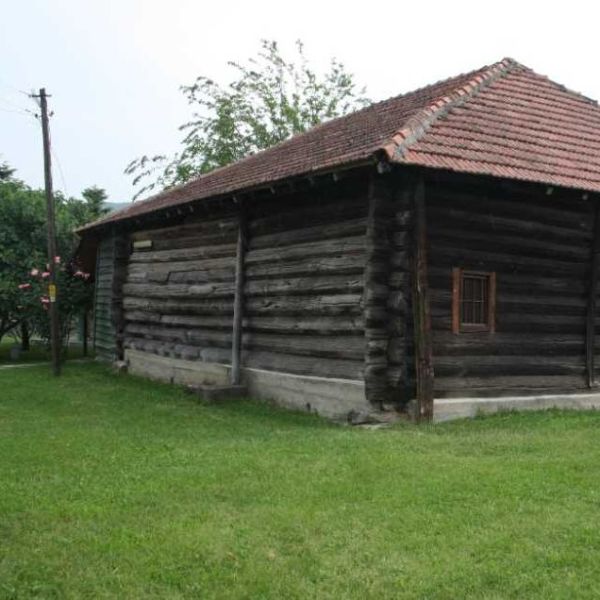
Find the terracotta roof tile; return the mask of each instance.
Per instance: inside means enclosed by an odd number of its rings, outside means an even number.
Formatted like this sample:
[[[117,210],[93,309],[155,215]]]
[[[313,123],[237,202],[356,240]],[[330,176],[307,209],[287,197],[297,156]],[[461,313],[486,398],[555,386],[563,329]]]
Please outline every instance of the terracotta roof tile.
[[[349,115],[327,122],[264,151],[200,177],[184,185],[165,191],[86,226],[83,230],[190,202],[266,185],[284,179],[369,160],[383,151],[391,162],[511,178],[600,192],[600,110],[597,103],[543,77],[509,58],[498,63],[373,105]]]

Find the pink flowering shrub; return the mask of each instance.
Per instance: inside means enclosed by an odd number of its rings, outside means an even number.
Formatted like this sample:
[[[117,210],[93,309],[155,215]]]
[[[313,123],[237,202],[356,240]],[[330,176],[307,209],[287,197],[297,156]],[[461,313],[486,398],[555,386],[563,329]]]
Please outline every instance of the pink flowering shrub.
[[[68,340],[71,328],[71,324],[82,312],[91,308],[93,299],[93,286],[90,281],[90,275],[74,265],[63,265],[57,255],[54,262],[57,296],[56,300],[60,319],[63,342]],[[19,310],[28,323],[31,329],[46,341],[49,339],[49,324],[48,311],[51,301],[49,290],[49,281],[50,277],[49,264],[46,270],[34,267],[29,270],[27,280],[17,286],[21,294]]]

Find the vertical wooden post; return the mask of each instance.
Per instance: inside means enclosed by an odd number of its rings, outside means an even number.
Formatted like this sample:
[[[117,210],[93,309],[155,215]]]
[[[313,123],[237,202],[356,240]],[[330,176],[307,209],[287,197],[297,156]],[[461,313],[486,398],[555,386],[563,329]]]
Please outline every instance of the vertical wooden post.
[[[452,271],[452,334],[459,334],[460,330],[461,297],[461,292],[460,288],[462,276],[462,269],[459,267],[454,267]]]
[[[124,335],[125,323],[123,303],[123,288],[127,275],[127,268],[131,247],[128,235],[115,231],[113,242],[113,255],[114,265],[112,287],[111,318],[115,333],[115,337],[114,360],[124,360]]]
[[[364,377],[366,398],[372,404],[380,408],[390,399],[390,388],[387,376],[389,363],[388,350],[390,335],[390,313],[388,309],[391,243],[394,209],[390,178],[372,170],[368,191],[368,203],[367,228],[365,238],[365,249],[366,257],[364,275],[363,311],[365,322],[365,360]]]
[[[240,202],[238,217],[238,233],[236,255],[235,280],[234,305],[232,339],[231,376],[231,385],[240,385],[241,351],[242,339],[243,301],[244,279],[244,263],[246,244],[246,218],[244,206]]]
[[[598,276],[600,245],[600,218],[599,205],[597,200],[593,199],[594,222],[593,227],[593,233],[590,262],[590,269],[587,310],[586,329],[586,368],[587,384],[590,389],[595,386],[595,363],[594,356],[595,334],[596,303]]]
[[[413,303],[416,380],[417,420],[431,421],[433,417],[433,390],[434,378],[432,354],[431,321],[428,287],[427,260],[427,242],[424,177],[420,175],[415,183],[414,196],[415,230],[413,268]]]
[[[88,309],[84,309],[82,317],[82,353],[85,358],[88,354]]]

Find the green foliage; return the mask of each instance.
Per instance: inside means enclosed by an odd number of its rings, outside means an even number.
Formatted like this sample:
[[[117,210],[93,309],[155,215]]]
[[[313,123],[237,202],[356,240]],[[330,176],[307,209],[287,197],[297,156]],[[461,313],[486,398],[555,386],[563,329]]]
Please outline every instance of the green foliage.
[[[247,400],[215,406],[198,405],[180,389],[126,376],[114,377],[97,364],[67,366],[58,382],[47,367],[4,370],[0,409],[0,598],[89,598],[402,599],[591,599],[600,597],[599,413],[552,412],[533,414],[514,414],[434,426],[399,426],[390,430],[368,430],[330,425],[312,416],[281,411]]]
[[[181,88],[193,111],[192,118],[179,129],[186,133],[182,143],[182,150],[169,159],[166,155],[144,156],[132,161],[124,172],[132,176],[134,185],[141,185],[135,197],[157,188],[168,188],[262,150],[329,119],[343,115],[368,104],[364,89],[358,89],[353,77],[337,59],[331,60],[329,70],[323,75],[318,74],[309,66],[301,41],[296,44],[297,57],[293,62],[284,58],[276,42],[263,40],[257,57],[249,60],[247,64],[233,62],[227,63],[235,70],[236,78],[224,87],[207,77],[199,76],[193,84]]]
[[[39,316],[39,301],[34,312],[31,304],[25,302],[19,285],[29,281],[31,270],[35,268],[43,271],[48,259],[47,254],[46,204],[44,191],[31,188],[13,176],[13,169],[6,166],[7,177],[0,179],[0,338],[13,329],[24,319],[41,323]],[[66,198],[59,193],[55,193],[55,213],[58,255],[67,262],[72,255],[78,242],[74,229],[98,216],[95,201]],[[75,311],[70,300],[65,299],[65,309]],[[103,191],[92,187],[96,196]],[[91,297],[91,289],[87,289],[86,294]],[[37,333],[45,335],[42,327]],[[65,272],[64,277],[71,277]],[[65,293],[70,292],[67,286]]]
[[[61,339],[65,342],[63,350],[66,350],[72,324],[75,317],[80,316],[82,311],[91,309],[93,301],[93,287],[90,281],[90,275],[63,263],[57,260],[55,267],[55,280],[59,294],[58,311],[61,328]],[[28,277],[19,285],[20,297],[19,301],[20,311],[24,316],[31,330],[37,334],[43,341],[50,341],[50,325],[48,315],[50,300],[48,296],[47,283],[49,274],[41,264],[40,267],[34,267],[29,273]]]
[[[1,163],[0,164],[0,181],[5,181],[11,179],[15,171],[15,169],[11,168],[7,163],[3,162]]]
[[[82,196],[85,202],[89,215],[89,221],[94,220],[109,212],[108,208],[106,208],[106,203],[108,196],[105,190],[96,186],[93,186],[82,190]]]

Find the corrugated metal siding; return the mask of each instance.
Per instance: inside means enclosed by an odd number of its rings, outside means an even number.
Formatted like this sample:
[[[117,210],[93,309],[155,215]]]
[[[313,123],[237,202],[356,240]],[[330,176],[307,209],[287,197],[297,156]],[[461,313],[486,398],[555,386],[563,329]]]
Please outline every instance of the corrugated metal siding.
[[[112,316],[113,281],[115,265],[115,239],[112,235],[103,239],[98,246],[96,279],[95,288],[94,319],[94,345],[96,357],[102,360],[113,362],[116,358],[116,334]]]

